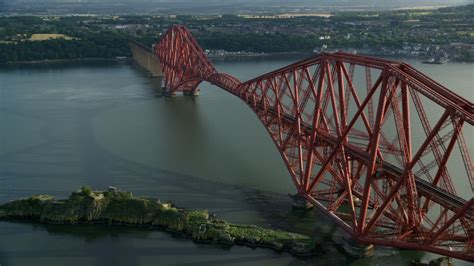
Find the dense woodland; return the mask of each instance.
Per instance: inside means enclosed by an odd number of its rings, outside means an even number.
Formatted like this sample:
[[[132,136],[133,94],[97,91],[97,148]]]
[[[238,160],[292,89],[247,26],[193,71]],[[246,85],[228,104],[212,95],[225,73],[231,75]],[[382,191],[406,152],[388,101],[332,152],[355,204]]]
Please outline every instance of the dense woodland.
[[[321,17],[273,18],[245,18],[234,15],[200,17],[196,16],[159,17],[155,16],[75,16],[53,17],[26,16],[16,17],[8,16],[0,17],[0,63],[8,62],[65,59],[98,58],[113,58],[119,56],[131,56],[127,39],[132,38],[150,45],[159,41],[160,34],[173,24],[183,24],[190,28],[193,34],[204,49],[215,50],[219,49],[231,52],[240,51],[262,53],[291,52],[309,52],[324,45],[333,48],[400,49],[409,42],[421,45],[446,45],[452,43],[474,44],[474,5],[454,8],[445,8],[433,11],[414,10],[378,12],[349,12],[335,14],[328,18]],[[74,40],[56,39],[40,41],[30,41],[29,36],[38,33],[55,33],[68,35]],[[454,58],[460,61],[474,61],[472,50],[455,51]],[[321,39],[321,35],[330,37]]]
[[[0,62],[31,61],[43,60],[91,58],[113,58],[117,56],[130,56],[130,51],[128,44],[128,37],[121,35],[104,32],[89,35],[79,40],[71,40],[58,39],[43,41],[20,42],[16,44],[6,44],[0,45]]]

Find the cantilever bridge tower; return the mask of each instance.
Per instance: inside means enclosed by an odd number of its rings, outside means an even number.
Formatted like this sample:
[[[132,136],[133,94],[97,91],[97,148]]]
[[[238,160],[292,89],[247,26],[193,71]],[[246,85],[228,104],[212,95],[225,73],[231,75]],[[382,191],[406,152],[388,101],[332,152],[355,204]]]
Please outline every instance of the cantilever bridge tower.
[[[464,135],[473,138],[474,108],[472,103],[444,87],[405,63],[344,53],[322,53],[244,82],[216,70],[189,31],[183,26],[173,26],[153,48],[154,55],[160,60],[166,89],[170,93],[181,91],[189,93],[195,91],[201,82],[206,81],[227,91],[243,100],[257,115],[277,147],[299,195],[319,208],[360,243],[428,251],[474,262],[474,190],[473,167],[469,149],[473,148],[473,141]]]

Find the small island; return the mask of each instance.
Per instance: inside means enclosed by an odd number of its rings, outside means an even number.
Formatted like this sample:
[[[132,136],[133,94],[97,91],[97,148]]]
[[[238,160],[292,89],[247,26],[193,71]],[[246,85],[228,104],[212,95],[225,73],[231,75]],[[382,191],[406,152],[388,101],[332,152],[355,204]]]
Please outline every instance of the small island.
[[[172,203],[162,203],[159,199],[148,197],[137,197],[128,192],[110,186],[107,191],[93,191],[88,187],[84,187],[72,193],[68,199],[58,200],[49,195],[37,195],[9,202],[0,206],[0,220],[9,221],[21,220],[36,221],[48,224],[103,224],[148,227],[159,230],[180,233],[196,242],[223,245],[242,245],[254,248],[259,247],[272,249],[280,252],[285,251],[297,256],[310,256],[322,253],[322,249],[310,237],[299,234],[278,230],[269,229],[251,225],[242,225],[234,224],[221,220],[205,211],[188,210],[174,207]]]

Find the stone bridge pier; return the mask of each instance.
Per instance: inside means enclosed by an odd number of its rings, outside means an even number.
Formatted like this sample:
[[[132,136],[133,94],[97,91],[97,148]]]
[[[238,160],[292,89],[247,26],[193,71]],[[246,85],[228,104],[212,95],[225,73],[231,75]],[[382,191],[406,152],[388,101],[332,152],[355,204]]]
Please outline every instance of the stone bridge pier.
[[[134,61],[143,68],[149,73],[151,77],[158,77],[163,78],[163,72],[159,60],[153,53],[151,47],[148,47],[142,44],[132,40],[130,40],[129,43]]]
[[[153,47],[148,47],[141,43],[137,42],[133,40],[129,40],[129,45],[132,52],[133,60],[147,72],[148,72],[150,77],[156,78],[160,78],[161,82],[160,86],[162,90],[164,95],[168,97],[172,97],[176,96],[176,92],[171,92],[165,87],[163,71],[161,67],[160,62],[157,56],[153,52]],[[199,95],[199,89],[191,91],[183,91],[183,96],[195,96]]]

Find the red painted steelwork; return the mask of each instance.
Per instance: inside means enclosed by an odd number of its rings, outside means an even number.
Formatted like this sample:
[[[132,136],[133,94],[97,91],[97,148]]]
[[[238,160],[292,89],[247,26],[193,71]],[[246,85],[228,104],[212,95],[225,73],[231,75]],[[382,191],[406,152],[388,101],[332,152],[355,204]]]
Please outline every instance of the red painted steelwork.
[[[474,231],[473,168],[468,146],[463,136],[463,130],[471,130],[474,123],[473,104],[452,92],[410,66],[401,62],[343,53],[319,54],[242,83],[230,75],[218,73],[185,26],[173,26],[154,47],[154,52],[160,60],[164,72],[166,89],[172,92],[183,90],[195,90],[200,82],[207,81],[241,98],[254,111],[268,131],[279,150],[299,194],[318,207],[360,242],[428,251],[474,262]]]

